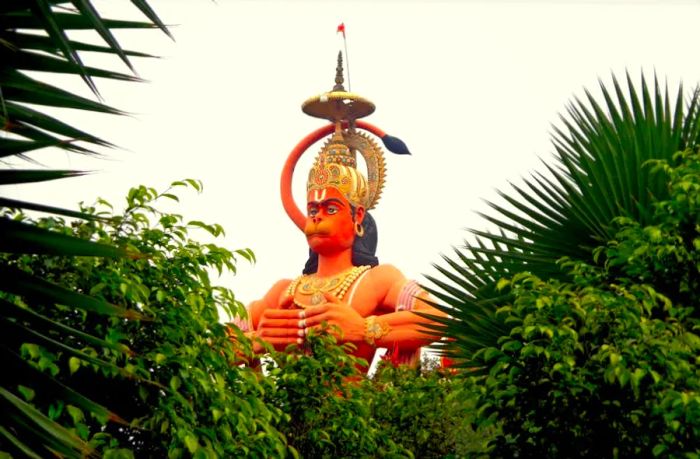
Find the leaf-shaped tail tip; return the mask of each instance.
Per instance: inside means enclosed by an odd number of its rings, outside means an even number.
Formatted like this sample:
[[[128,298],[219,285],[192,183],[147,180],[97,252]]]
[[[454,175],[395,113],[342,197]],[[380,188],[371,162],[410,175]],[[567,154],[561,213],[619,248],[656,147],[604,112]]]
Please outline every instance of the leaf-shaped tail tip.
[[[406,145],[402,140],[396,137],[386,134],[381,138],[383,142],[385,147],[391,152],[396,154],[405,155],[409,155],[411,154]]]

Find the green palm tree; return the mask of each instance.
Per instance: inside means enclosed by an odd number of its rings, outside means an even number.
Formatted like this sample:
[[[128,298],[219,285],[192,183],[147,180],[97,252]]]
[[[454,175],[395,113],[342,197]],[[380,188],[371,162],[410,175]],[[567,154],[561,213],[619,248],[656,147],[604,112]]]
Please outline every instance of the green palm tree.
[[[616,231],[609,225],[616,216],[627,216],[648,225],[652,212],[651,201],[667,196],[664,178],[642,165],[650,159],[669,159],[677,151],[696,146],[700,141],[700,108],[697,89],[685,101],[682,85],[671,100],[667,86],[662,89],[656,77],[651,88],[643,76],[637,90],[630,77],[626,74],[626,90],[613,75],[610,89],[601,82],[602,102],[598,102],[590,92],[585,92],[585,100],[575,99],[561,119],[564,127],[554,129],[553,140],[557,164],[546,166],[549,174],[535,173],[510,192],[498,192],[506,204],[489,203],[494,213],[481,215],[498,229],[494,233],[470,229],[475,241],[455,250],[453,255],[443,257],[444,264],[435,266],[441,275],[428,277],[434,286],[430,290],[451,318],[442,321],[439,331],[450,339],[438,349],[470,366],[469,357],[480,348],[495,346],[498,338],[509,334],[510,326],[495,316],[495,309],[508,299],[497,287],[499,280],[512,277],[515,273],[527,271],[545,279],[563,279],[567,276],[556,263],[563,257],[592,262],[593,249],[611,239]]]
[[[52,147],[83,154],[95,154],[94,147],[111,147],[111,143],[51,116],[38,107],[68,108],[115,114],[122,113],[100,101],[95,77],[138,82],[135,76],[83,65],[80,53],[93,52],[116,55],[133,72],[131,57],[149,57],[145,53],[123,50],[113,34],[113,29],[159,28],[169,36],[168,30],[145,0],[130,0],[148,19],[148,23],[103,19],[90,0],[3,0],[0,4],[0,160],[6,167],[0,169],[0,185],[15,185],[73,177],[84,172],[69,170],[22,169],[6,166],[11,158],[30,159],[30,154],[36,150]],[[93,455],[85,442],[37,410],[26,400],[30,391],[69,403],[105,419],[121,421],[115,413],[91,401],[72,388],[63,385],[47,374],[26,363],[18,353],[19,346],[26,342],[37,343],[52,351],[75,356],[97,365],[106,364],[97,357],[91,357],[64,343],[63,337],[73,337],[83,342],[109,347],[121,352],[127,352],[123,345],[112,343],[71,328],[34,312],[33,305],[62,305],[89,312],[131,318],[138,317],[134,313],[78,292],[66,290],[42,279],[40,273],[31,274],[18,270],[10,263],[0,264],[0,306],[3,311],[0,321],[0,358],[4,364],[0,393],[0,409],[3,414],[0,424],[0,449],[31,457],[46,457],[50,456],[81,457]],[[27,202],[0,196],[0,251],[21,256],[59,255],[72,256],[124,256],[125,250],[78,239],[24,223],[8,209],[21,209],[45,212],[76,218],[95,218],[78,212],[54,207],[47,203]],[[59,73],[77,75],[92,91],[98,100],[84,98],[34,77],[36,71],[48,76]],[[67,32],[80,29],[94,30],[102,40],[98,44],[71,39]]]

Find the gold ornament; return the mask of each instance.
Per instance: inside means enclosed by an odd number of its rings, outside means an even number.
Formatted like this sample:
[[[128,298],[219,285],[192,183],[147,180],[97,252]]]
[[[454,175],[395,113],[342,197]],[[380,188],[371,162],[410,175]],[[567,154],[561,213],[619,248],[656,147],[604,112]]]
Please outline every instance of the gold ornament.
[[[290,284],[287,290],[287,294],[293,298],[294,304],[302,308],[313,307],[321,304],[326,301],[325,293],[331,294],[339,300],[342,300],[350,286],[365,272],[372,267],[364,264],[363,266],[356,266],[335,276],[327,277],[318,277],[315,275],[303,275],[293,280]],[[295,298],[297,294],[309,297],[309,304],[302,303]]]
[[[389,333],[390,329],[389,325],[383,322],[378,322],[376,316],[368,316],[365,320],[365,328],[364,341],[373,346],[376,346],[376,340],[380,339],[384,336]]]
[[[310,172],[307,183],[307,192],[332,187],[337,188],[354,207],[361,206],[368,210],[375,208],[384,185],[386,170],[382,149],[370,137],[355,130],[354,121],[370,114],[374,111],[374,104],[358,95],[344,91],[342,84],[342,57],[339,53],[335,85],[332,91],[310,98],[302,104],[302,110],[309,115],[330,120],[335,124],[335,132],[322,148],[318,155]],[[357,170],[356,151],[363,155],[367,168],[367,177]]]
[[[363,237],[364,235],[364,228],[361,223],[357,222],[356,221],[354,231],[355,229],[355,234],[359,237]]]

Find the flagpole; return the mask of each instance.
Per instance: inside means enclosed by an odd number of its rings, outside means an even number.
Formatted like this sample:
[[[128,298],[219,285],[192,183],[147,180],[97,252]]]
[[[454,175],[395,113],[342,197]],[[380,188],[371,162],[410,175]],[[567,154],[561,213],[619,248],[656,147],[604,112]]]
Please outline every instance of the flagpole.
[[[347,43],[345,31],[345,25],[343,21],[337,28],[337,32],[341,32],[343,36],[345,55],[345,59],[347,71],[348,92],[351,92],[350,68],[349,63],[349,57],[347,49]]]
[[[351,87],[350,71],[349,58],[347,48],[347,43],[345,33],[343,33],[343,37],[345,50],[346,62],[348,81],[348,92],[352,92]]]

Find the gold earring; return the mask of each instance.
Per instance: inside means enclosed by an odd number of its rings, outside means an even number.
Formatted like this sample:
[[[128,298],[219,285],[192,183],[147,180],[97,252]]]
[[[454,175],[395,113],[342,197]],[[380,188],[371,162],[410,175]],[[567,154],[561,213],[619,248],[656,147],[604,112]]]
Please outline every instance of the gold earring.
[[[364,229],[360,222],[356,222],[355,225],[355,232],[358,237],[363,237],[364,233]]]

